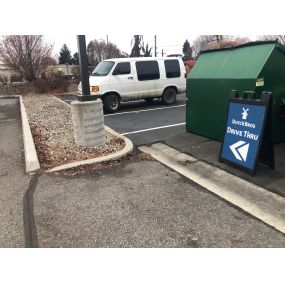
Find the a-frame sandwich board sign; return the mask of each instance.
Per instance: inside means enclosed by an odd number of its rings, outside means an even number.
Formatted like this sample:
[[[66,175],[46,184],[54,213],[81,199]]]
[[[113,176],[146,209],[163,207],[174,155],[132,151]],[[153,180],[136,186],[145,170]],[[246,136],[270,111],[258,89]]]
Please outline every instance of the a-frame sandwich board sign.
[[[219,158],[220,162],[226,162],[231,165],[244,170],[253,175],[255,175],[257,163],[259,162],[265,164],[274,169],[274,147],[272,139],[272,94],[269,92],[263,92],[261,98],[262,99],[256,99],[254,92],[245,92],[243,97],[239,99],[237,91],[231,91],[231,94],[229,102],[227,118],[224,139],[221,148]]]

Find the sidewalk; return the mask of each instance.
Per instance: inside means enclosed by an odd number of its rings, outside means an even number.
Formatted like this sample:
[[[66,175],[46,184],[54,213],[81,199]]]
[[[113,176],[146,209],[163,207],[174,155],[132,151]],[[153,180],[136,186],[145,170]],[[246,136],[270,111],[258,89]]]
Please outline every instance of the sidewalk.
[[[253,183],[275,193],[285,197],[285,143],[275,145],[275,171],[263,165],[258,164],[256,174],[255,176],[251,176],[247,173],[230,166],[225,163],[220,163],[218,159],[221,145],[221,143],[201,136],[190,133],[184,131],[177,135],[170,137],[164,141],[165,144],[182,152],[189,154],[198,159],[206,162],[230,173]]]
[[[24,174],[23,148],[19,105],[17,97],[16,99],[0,99],[0,247],[25,247],[25,240],[23,220],[23,198],[31,178]]]

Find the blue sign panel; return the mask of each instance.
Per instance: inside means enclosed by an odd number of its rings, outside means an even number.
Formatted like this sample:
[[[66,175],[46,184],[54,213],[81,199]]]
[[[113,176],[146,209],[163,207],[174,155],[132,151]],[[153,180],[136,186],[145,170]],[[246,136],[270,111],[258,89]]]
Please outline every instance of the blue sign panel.
[[[249,104],[244,103],[230,102],[228,116],[224,140],[221,152],[220,157],[251,171],[255,169],[259,147],[262,137],[263,124],[265,119],[266,110],[266,106]]]

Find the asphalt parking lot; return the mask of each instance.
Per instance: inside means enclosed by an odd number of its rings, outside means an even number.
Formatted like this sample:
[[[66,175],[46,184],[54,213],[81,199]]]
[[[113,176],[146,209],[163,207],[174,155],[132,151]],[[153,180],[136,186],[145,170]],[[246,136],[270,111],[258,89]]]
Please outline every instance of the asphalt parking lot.
[[[163,104],[160,99],[155,99],[151,104],[143,100],[128,102],[123,102],[120,109],[117,113],[104,115],[105,120],[105,124],[119,133],[124,135],[131,139],[134,144],[138,146],[140,145],[149,144],[167,139],[169,137],[181,132],[185,129],[185,121],[186,93],[178,94],[176,103],[168,106]],[[75,98],[75,96],[63,98],[69,105]]]
[[[99,170],[76,176],[62,176],[40,173],[31,177],[24,174],[23,169],[21,128],[20,124],[19,107],[15,99],[8,103],[4,98],[0,112],[0,128],[2,132],[0,143],[0,153],[5,158],[0,161],[0,180],[3,191],[0,201],[1,210],[0,219],[0,247],[180,247],[284,247],[284,235],[220,199],[193,182],[182,177],[177,173],[151,158],[136,156]],[[147,113],[152,111],[139,112]]]
[[[34,235],[30,243],[36,247],[61,248],[79,247],[96,248],[142,248],[153,247],[170,248],[219,247],[227,248],[234,247],[284,247],[285,243],[284,235],[227,203],[158,162],[151,159],[142,160],[136,158],[131,161],[127,160],[114,167],[91,172],[84,175],[70,177],[56,176],[44,174],[40,175],[35,183],[35,187],[33,199],[34,221],[35,226],[31,226],[31,231]]]

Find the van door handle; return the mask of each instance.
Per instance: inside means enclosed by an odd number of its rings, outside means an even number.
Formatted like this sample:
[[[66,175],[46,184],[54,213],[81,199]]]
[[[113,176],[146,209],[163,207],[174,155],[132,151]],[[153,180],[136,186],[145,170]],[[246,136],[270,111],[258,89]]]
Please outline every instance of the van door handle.
[[[133,79],[133,77],[128,77],[128,79]]]

